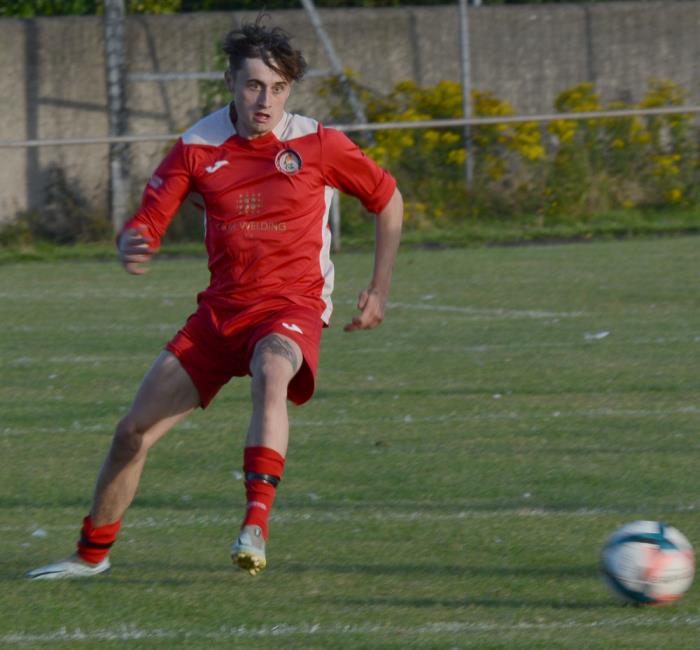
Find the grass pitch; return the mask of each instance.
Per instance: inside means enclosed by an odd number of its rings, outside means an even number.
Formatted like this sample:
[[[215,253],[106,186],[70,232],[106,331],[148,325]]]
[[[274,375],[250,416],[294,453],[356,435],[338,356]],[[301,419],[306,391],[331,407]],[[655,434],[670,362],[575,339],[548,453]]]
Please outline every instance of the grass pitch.
[[[324,334],[317,395],[307,406],[291,409],[292,435],[288,464],[272,520],[268,569],[257,579],[232,569],[227,553],[242,513],[241,448],[248,415],[248,379],[231,382],[206,412],[199,411],[168,435],[150,454],[141,488],[113,552],[112,575],[78,583],[28,583],[24,572],[70,553],[113,428],[156,354],[194,308],[194,295],[208,281],[204,259],[158,260],[147,277],[128,277],[115,263],[69,262],[10,264],[0,267],[2,330],[0,340],[2,472],[0,476],[0,647],[19,647],[494,648],[696,648],[700,624],[700,592],[696,584],[680,602],[667,608],[625,608],[609,594],[597,575],[598,549],[619,524],[643,517],[672,522],[699,547],[700,326],[697,237],[566,246],[402,252],[397,265],[392,302],[385,324],[375,332],[342,333],[372,267],[369,254],[336,255],[338,285],[333,327]]]

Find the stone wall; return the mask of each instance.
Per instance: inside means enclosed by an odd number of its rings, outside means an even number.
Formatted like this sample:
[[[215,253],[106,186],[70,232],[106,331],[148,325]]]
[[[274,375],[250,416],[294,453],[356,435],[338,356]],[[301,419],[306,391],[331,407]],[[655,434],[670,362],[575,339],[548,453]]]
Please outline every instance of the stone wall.
[[[700,3],[673,0],[594,4],[481,7],[469,9],[473,86],[511,102],[519,113],[549,112],[558,93],[582,81],[593,81],[605,100],[638,101],[651,78],[671,80],[687,88],[692,104],[700,102]],[[103,29],[98,16],[25,20],[0,19],[0,59],[4,63],[0,83],[0,141],[107,135]],[[457,6],[321,10],[323,21],[344,64],[357,72],[362,82],[379,91],[388,90],[399,80],[410,79],[429,86],[443,79],[459,80],[459,37]],[[39,208],[44,199],[47,171],[52,164],[61,166],[69,179],[96,211],[107,213],[107,146],[103,145],[0,149],[0,223],[12,220],[19,211]],[[129,72],[212,70],[217,43],[229,29],[255,16],[247,12],[130,17],[126,23]],[[201,115],[202,89],[197,81],[129,83],[128,96],[130,133],[167,133],[184,129]],[[304,11],[298,10],[272,12],[273,21],[291,32],[313,68],[328,69],[328,62]],[[131,146],[134,199],[137,203],[141,187],[167,147],[162,143],[141,143]],[[319,79],[310,78],[301,83],[290,101],[290,109],[325,119],[329,109],[318,96]]]

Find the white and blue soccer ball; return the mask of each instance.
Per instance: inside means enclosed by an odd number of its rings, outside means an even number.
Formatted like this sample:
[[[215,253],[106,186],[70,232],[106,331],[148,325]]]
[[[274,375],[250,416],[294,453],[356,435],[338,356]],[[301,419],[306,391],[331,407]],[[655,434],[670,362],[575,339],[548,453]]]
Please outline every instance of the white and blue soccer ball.
[[[605,580],[614,593],[627,602],[643,605],[662,605],[678,600],[689,588],[693,580],[695,564],[693,548],[687,538],[674,527],[655,521],[637,521],[624,525],[612,534],[603,547],[601,555],[601,569]]]

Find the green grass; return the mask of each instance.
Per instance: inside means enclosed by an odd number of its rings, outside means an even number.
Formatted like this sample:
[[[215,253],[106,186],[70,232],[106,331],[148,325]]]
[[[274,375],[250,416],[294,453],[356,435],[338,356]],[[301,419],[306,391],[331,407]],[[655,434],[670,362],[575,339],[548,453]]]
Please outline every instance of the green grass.
[[[650,238],[700,234],[700,212],[697,208],[652,210],[628,209],[595,214],[576,219],[548,217],[544,219],[536,215],[525,217],[439,220],[415,226],[408,223],[402,238],[404,247],[471,247],[487,245],[510,245],[571,242],[628,238]],[[5,234],[0,227],[0,265],[30,261],[91,260],[113,260],[115,248],[114,242],[108,241],[62,245],[29,237],[27,241]],[[368,217],[356,202],[349,202],[350,211],[344,213],[342,236],[343,249],[352,251],[371,250],[374,242],[374,220]],[[203,256],[201,242],[192,240],[168,240],[167,235],[162,248],[171,257]],[[179,214],[174,226],[180,224],[181,236],[201,232],[201,214]]]
[[[696,208],[672,208],[668,209],[629,209],[595,213],[577,218],[531,215],[500,217],[436,219],[417,225],[409,223],[403,235],[403,244],[445,246],[505,245],[529,243],[564,242],[700,234],[700,211]],[[350,247],[365,246],[373,239],[373,223],[364,216],[356,203],[348,202],[347,214],[343,211],[343,244]]]
[[[291,409],[292,445],[272,522],[268,570],[256,580],[231,569],[227,551],[242,513],[241,446],[248,415],[248,379],[228,384],[209,409],[195,414],[152,450],[141,487],[114,552],[112,575],[83,583],[26,583],[24,572],[70,552],[112,430],[154,357],[194,307],[194,295],[208,280],[203,259],[160,259],[146,277],[128,277],[116,264],[93,261],[4,264],[0,269],[3,335],[0,339],[0,453],[0,647],[279,648],[696,648],[700,622],[700,592],[695,585],[679,603],[666,608],[624,608],[606,590],[597,573],[598,552],[606,536],[620,524],[640,518],[665,519],[699,542],[700,316],[698,286],[698,239],[690,237],[543,247],[403,251],[397,265],[392,309],[380,330],[350,334],[341,331],[372,268],[367,252],[337,255],[336,316],[324,337],[317,395],[307,406]]]

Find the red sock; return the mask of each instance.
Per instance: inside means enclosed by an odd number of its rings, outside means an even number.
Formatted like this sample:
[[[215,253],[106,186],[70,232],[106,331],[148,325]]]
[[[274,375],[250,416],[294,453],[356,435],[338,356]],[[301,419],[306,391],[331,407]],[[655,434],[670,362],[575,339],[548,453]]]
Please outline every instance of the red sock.
[[[85,561],[92,564],[98,564],[108,555],[111,547],[116,540],[117,535],[122,523],[121,519],[113,523],[98,527],[93,527],[91,516],[89,515],[84,518],[80,539],[77,544],[78,552],[79,557]]]
[[[285,458],[271,448],[263,447],[246,447],[244,451],[244,469],[247,504],[247,510],[243,525],[257,525],[261,527],[263,538],[268,539],[268,519],[275,498],[276,486],[282,476]]]

